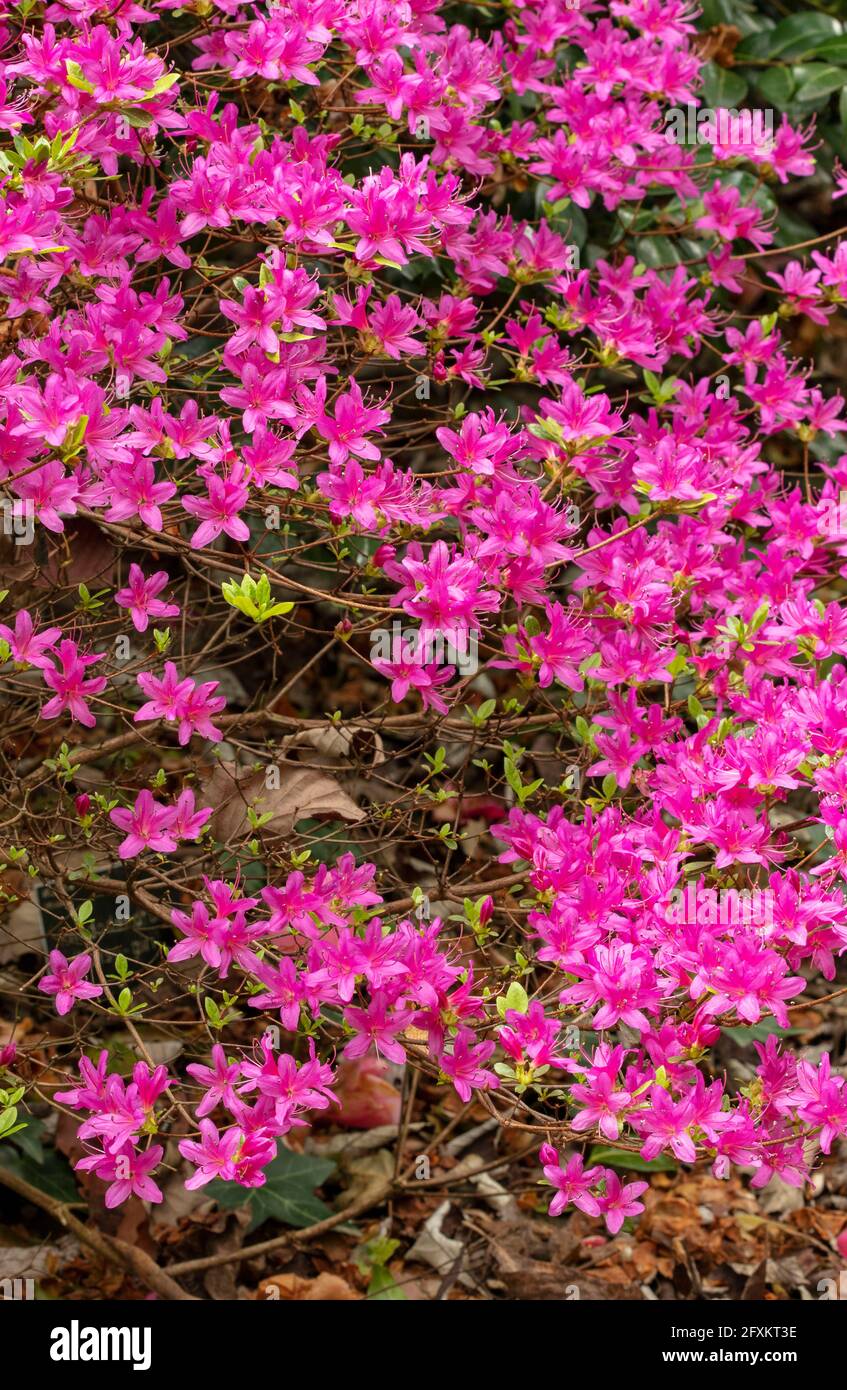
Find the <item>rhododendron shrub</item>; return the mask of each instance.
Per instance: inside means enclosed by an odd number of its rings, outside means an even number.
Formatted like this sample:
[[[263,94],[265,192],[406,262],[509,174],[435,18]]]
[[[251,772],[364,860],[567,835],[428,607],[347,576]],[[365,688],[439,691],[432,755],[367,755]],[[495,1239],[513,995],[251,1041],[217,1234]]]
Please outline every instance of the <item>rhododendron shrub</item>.
[[[164,1178],[256,1188],[293,1131],[343,1116],[343,1089],[378,1063],[418,1070],[445,1098],[536,1136],[550,1214],[574,1207],[616,1232],[642,1210],[646,1179],[629,1182],[591,1155],[591,1142],[653,1161],[663,1156],[802,1186],[847,1127],[845,1081],[785,1041],[794,1010],[830,989],[847,942],[847,650],[844,401],[811,352],[847,303],[847,261],[836,235],[797,248],[774,216],[774,192],[816,177],[836,201],[847,184],[816,170],[814,127],[705,119],[687,144],[676,116],[702,108],[702,54],[688,0],[530,0],[479,9],[431,0],[281,0],[274,4],[4,3],[0,28],[2,625],[4,904],[38,894],[46,929],[39,974],[21,972],[19,1012],[36,1011],[52,1041],[49,1064],[22,1037],[1,1055],[8,1085],[77,1117],[80,1171],[103,1183],[106,1205],[161,1200]],[[725,1030],[742,1043],[743,1066],[725,1066]]]

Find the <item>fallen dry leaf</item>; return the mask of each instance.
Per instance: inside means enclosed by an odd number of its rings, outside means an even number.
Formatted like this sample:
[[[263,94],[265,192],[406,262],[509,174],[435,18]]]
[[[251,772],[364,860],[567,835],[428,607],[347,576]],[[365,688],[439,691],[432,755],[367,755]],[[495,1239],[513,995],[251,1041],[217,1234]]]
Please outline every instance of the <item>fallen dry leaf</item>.
[[[263,1281],[258,1287],[257,1297],[269,1301],[341,1301],[358,1300],[363,1296],[352,1288],[350,1284],[338,1275],[324,1272],[313,1278],[304,1278],[295,1274],[277,1274]]]
[[[211,823],[215,838],[224,843],[237,839],[250,830],[248,807],[257,814],[269,816],[261,831],[288,836],[300,819],[325,817],[353,822],[364,819],[364,813],[333,777],[306,766],[294,768],[270,764],[264,769],[250,774],[238,769],[234,763],[221,763],[203,786],[199,806],[216,808]]]
[[[280,745],[280,753],[287,762],[296,761],[309,766],[344,769],[357,762],[367,767],[375,766],[385,761],[382,737],[372,730],[332,726],[302,730],[283,739]]]

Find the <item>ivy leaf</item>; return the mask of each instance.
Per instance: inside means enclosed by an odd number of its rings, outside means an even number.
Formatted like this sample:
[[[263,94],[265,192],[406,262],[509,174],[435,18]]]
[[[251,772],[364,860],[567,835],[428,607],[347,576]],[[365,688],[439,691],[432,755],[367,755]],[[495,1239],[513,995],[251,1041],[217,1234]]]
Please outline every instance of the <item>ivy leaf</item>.
[[[265,1186],[247,1190],[234,1184],[215,1181],[207,1189],[209,1195],[225,1210],[248,1205],[251,1215],[248,1231],[252,1231],[267,1220],[274,1220],[288,1226],[303,1228],[331,1216],[331,1209],[314,1193],[335,1169],[334,1161],[310,1155],[298,1154],[280,1147],[277,1157],[265,1168],[266,1180]]]

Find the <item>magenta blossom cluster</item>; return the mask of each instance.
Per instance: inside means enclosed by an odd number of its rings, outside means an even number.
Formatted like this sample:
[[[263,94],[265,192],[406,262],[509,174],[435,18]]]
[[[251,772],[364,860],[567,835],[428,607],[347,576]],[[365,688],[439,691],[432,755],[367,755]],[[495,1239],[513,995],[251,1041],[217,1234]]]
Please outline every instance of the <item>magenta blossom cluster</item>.
[[[177,1140],[192,1189],[214,1178],[256,1187],[282,1138],[334,1103],[334,1066],[368,1056],[421,1068],[465,1102],[565,1143],[591,1140],[637,1152],[802,1185],[847,1128],[846,1086],[825,1055],[796,1055],[779,1035],[847,949],[847,469],[845,400],[803,351],[847,306],[845,242],[791,246],[776,218],[775,193],[815,172],[815,131],[781,119],[764,141],[719,110],[691,148],[674,136],[673,113],[703,105],[703,64],[689,0],[521,0],[470,29],[440,0],[208,0],[189,20],[167,0],[109,8],[94,0],[0,8],[0,314],[0,486],[6,535],[37,549],[1,601],[0,683],[51,751],[25,784],[64,828],[32,851],[33,874],[60,874],[54,848],[71,828],[84,865],[133,860],[126,890],[156,912],[169,982],[227,994],[206,1019],[256,1031],[250,1045],[225,1037],[185,1070],[201,1088],[195,1133]],[[429,764],[406,809],[378,804],[373,838],[355,838],[371,809],[339,790],[318,758],[320,795],[290,789],[304,768],[276,736],[346,735],[340,713],[327,729],[280,670],[318,632],[305,672],[344,647],[366,675],[353,737],[421,734]],[[107,1204],[162,1198],[154,1177],[189,1082],[140,1060],[129,1079],[109,1072],[106,1050],[57,1101],[82,1113],[83,1169],[107,1182]],[[485,805],[473,878],[457,870],[461,808],[418,859],[454,907],[427,921],[377,879],[414,818],[462,802],[455,786],[437,783],[459,743],[470,749],[467,790]],[[546,1143],[540,1156],[555,1215],[571,1204],[618,1232],[646,1186]],[[108,1016],[84,954],[53,953],[38,987],[76,1020]],[[344,852],[319,867],[300,839],[334,816],[351,835]],[[727,1030],[746,1030],[751,1064],[742,1085],[714,1058]],[[226,817],[199,789],[218,759],[234,770]],[[392,618],[414,634],[400,654],[377,655],[369,639]],[[249,784],[267,762],[287,780],[267,814]],[[106,771],[92,798],[72,783],[98,741]],[[569,784],[535,736],[564,740],[580,785]],[[754,904],[738,918],[721,907],[730,892]],[[835,168],[831,196],[847,195],[847,175]],[[486,889],[497,854],[508,872]]]
[[[302,1112],[328,1107],[335,1098],[331,1088],[333,1070],[315,1058],[313,1046],[309,1061],[299,1066],[289,1054],[274,1055],[270,1042],[262,1039],[259,1060],[228,1065],[221,1046],[212,1048],[212,1068],[196,1065],[187,1068],[205,1090],[197,1110],[201,1141],[181,1140],[179,1152],[196,1166],[185,1186],[195,1189],[217,1176],[252,1188],[267,1181],[263,1170],[276,1154],[277,1140],[295,1125],[303,1125]],[[78,1132],[91,1151],[75,1165],[109,1183],[105,1197],[107,1207],[117,1206],[133,1194],[151,1202],[162,1202],[162,1193],[151,1175],[163,1157],[163,1146],[147,1142],[157,1131],[156,1103],[172,1083],[163,1065],[151,1070],[145,1062],[136,1063],[129,1083],[119,1074],[109,1072],[108,1052],[101,1052],[96,1065],[84,1056],[80,1061],[81,1086],[55,1095],[58,1101],[87,1115]],[[220,1104],[225,1105],[234,1123],[221,1135],[206,1115]],[[256,1103],[252,1106],[240,1096],[257,1091]]]

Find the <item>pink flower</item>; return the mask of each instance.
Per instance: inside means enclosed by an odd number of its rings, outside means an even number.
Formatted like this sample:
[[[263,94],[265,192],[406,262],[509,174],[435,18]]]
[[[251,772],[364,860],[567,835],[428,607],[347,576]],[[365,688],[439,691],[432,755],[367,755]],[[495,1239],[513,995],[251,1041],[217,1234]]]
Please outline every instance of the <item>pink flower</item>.
[[[615,1090],[613,1081],[606,1072],[589,1078],[586,1084],[577,1084],[570,1088],[571,1096],[582,1106],[573,1120],[573,1128],[579,1132],[598,1126],[602,1135],[611,1142],[618,1140],[620,1129],[619,1115],[632,1104],[632,1096],[625,1090]]]
[[[222,696],[216,696],[212,693],[218,688],[219,682],[215,680],[203,683],[193,688],[182,700],[178,710],[179,727],[178,732],[178,742],[183,746],[187,744],[194,732],[211,741],[219,742],[222,737],[221,731],[212,721],[214,716],[222,711],[226,706],[226,699]]]
[[[194,683],[190,678],[180,679],[176,666],[173,662],[166,661],[164,667],[164,675],[162,679],[155,678],[151,672],[141,672],[137,678],[140,689],[150,698],[134,715],[135,722],[157,719],[175,720],[179,718],[185,697],[193,689]]]
[[[446,542],[437,541],[425,560],[411,546],[409,555],[397,566],[391,566],[389,571],[405,582],[403,587],[391,600],[393,606],[402,606],[409,615],[421,621],[420,634],[422,641],[438,635],[447,636],[460,654],[466,652],[468,634],[479,629],[479,613],[498,611],[501,599],[495,590],[484,588],[484,576],[478,564],[469,557],[460,553],[452,556]]]
[[[140,632],[146,631],[151,617],[158,618],[167,618],[179,616],[180,606],[163,602],[155,597],[169,582],[167,572],[158,571],[146,579],[140,566],[134,563],[130,565],[128,586],[115,594],[115,601],[119,606],[129,609],[135,629]]]
[[[412,688],[420,695],[424,709],[432,709],[442,714],[449,713],[449,706],[442,696],[438,694],[438,687],[448,684],[455,673],[453,666],[439,667],[433,662],[426,663],[414,657],[408,660],[388,661],[374,657],[373,666],[377,671],[391,681],[391,699],[396,704],[401,704]]]
[[[847,1133],[847,1097],[844,1077],[832,1075],[830,1057],[824,1054],[817,1067],[810,1062],[798,1061],[796,1074],[797,1088],[793,1098],[802,1119],[820,1128],[820,1141],[823,1154],[830,1154],[834,1140]]]
[[[316,421],[316,427],[323,438],[329,441],[329,456],[332,463],[343,464],[351,454],[374,461],[380,457],[380,450],[366,437],[369,432],[381,432],[380,426],[391,418],[390,412],[378,407],[365,406],[360,386],[354,378],[350,378],[348,391],[338,396],[334,403],[334,412],[332,416],[322,410]]]
[[[80,488],[75,477],[66,475],[64,466],[59,461],[53,461],[34,471],[13,484],[14,490],[21,502],[13,504],[13,515],[18,517],[27,515],[27,505],[46,529],[56,534],[62,534],[65,528],[62,516],[76,516]]]
[[[227,1064],[224,1048],[219,1044],[214,1044],[211,1050],[212,1068],[198,1064],[189,1064],[185,1070],[207,1089],[195,1111],[199,1119],[208,1115],[222,1103],[231,1109],[236,1100],[234,1084],[240,1075],[240,1063]]]
[[[249,528],[239,515],[240,510],[247,504],[249,487],[241,479],[240,474],[234,471],[230,476],[222,478],[215,474],[206,475],[207,494],[206,498],[190,496],[181,499],[184,509],[201,520],[201,524],[191,537],[192,548],[203,548],[223,533],[238,541],[247,541],[250,537]]]
[[[648,1182],[638,1181],[622,1186],[619,1178],[611,1169],[605,1169],[605,1193],[599,1200],[599,1205],[609,1231],[613,1235],[617,1234],[626,1219],[644,1211],[644,1205],[636,1200],[648,1188]]]
[[[200,1143],[188,1139],[180,1141],[178,1147],[181,1155],[195,1165],[195,1172],[184,1182],[187,1190],[196,1190],[216,1178],[231,1180],[235,1178],[235,1158],[244,1140],[243,1131],[233,1126],[221,1136],[213,1123],[207,1119],[200,1119]]]
[[[66,1015],[78,1001],[98,997],[104,993],[102,987],[86,981],[85,977],[91,969],[92,962],[90,954],[82,954],[69,961],[60,950],[52,950],[49,955],[50,973],[42,977],[39,983],[39,991],[56,996],[56,1011],[61,1016]]]
[[[398,361],[403,354],[414,356],[424,355],[424,347],[420,340],[411,335],[423,324],[414,309],[403,304],[398,295],[392,293],[384,303],[374,308],[370,315],[369,330],[386,356]]]
[[[499,1080],[495,1074],[483,1066],[495,1051],[495,1043],[491,1040],[475,1043],[475,1034],[471,1028],[461,1028],[454,1037],[451,1053],[441,1055],[438,1060],[440,1069],[453,1083],[462,1101],[467,1102],[471,1099],[472,1088],[495,1089],[499,1088]]]
[[[186,788],[179,796],[175,804],[176,817],[172,828],[174,836],[179,839],[191,841],[199,838],[203,828],[214,813],[214,808],[210,807],[195,811],[195,798],[194,793],[190,788]]]
[[[654,1085],[649,1092],[650,1108],[646,1113],[634,1115],[633,1122],[640,1133],[647,1136],[641,1150],[641,1155],[650,1162],[668,1147],[677,1158],[685,1162],[693,1162],[696,1157],[696,1150],[690,1130],[695,1120],[688,1098],[675,1101],[661,1085]]]
[[[306,996],[306,986],[299,977],[295,966],[291,960],[283,958],[275,968],[261,961],[254,972],[266,987],[264,991],[248,1000],[250,1007],[278,1010],[283,1028],[295,1032],[299,1023],[301,1002]]]
[[[124,1144],[117,1153],[97,1154],[81,1160],[75,1165],[77,1170],[92,1171],[102,1180],[109,1183],[105,1195],[105,1205],[110,1209],[120,1205],[134,1195],[145,1201],[160,1203],[163,1199],[163,1194],[150,1175],[151,1170],[156,1168],[163,1156],[163,1145],[154,1145],[145,1151],[139,1151],[129,1144]]]
[[[546,1146],[542,1158],[547,1160],[543,1167],[544,1177],[557,1189],[548,1209],[550,1216],[558,1216],[568,1205],[573,1205],[590,1216],[600,1215],[599,1199],[589,1191],[601,1181],[606,1171],[601,1166],[584,1170],[583,1159],[580,1154],[572,1155],[565,1168],[561,1168],[557,1151],[551,1146]]]
[[[165,662],[163,678],[157,678],[150,672],[141,672],[137,679],[139,687],[149,698],[135,713],[134,722],[161,719],[178,722],[178,741],[184,747],[195,732],[213,741],[221,741],[221,732],[212,722],[212,717],[226,707],[226,697],[212,695],[220,683],[216,681],[206,682],[198,687],[191,678],[180,679],[174,662]]]
[[[403,1063],[406,1058],[405,1048],[396,1040],[396,1035],[403,1032],[413,1016],[413,1010],[392,1010],[385,995],[377,991],[373,996],[369,1005],[364,1009],[349,1007],[345,1010],[344,1019],[355,1028],[357,1035],[346,1046],[343,1054],[347,1059],[365,1056],[373,1046],[377,1054],[397,1063]]]
[[[148,849],[161,853],[173,852],[178,847],[173,828],[178,815],[176,807],[167,807],[156,801],[148,789],[143,789],[137,796],[133,809],[115,808],[109,813],[112,823],[127,834],[117,850],[121,859],[133,858]]]
[[[185,939],[170,948],[168,955],[168,961],[179,961],[190,958],[199,953],[205,962],[214,968],[219,968],[222,958],[220,944],[221,935],[226,926],[216,917],[211,917],[205,904],[199,900],[194,900],[190,916],[178,909],[174,909],[171,914],[172,921],[183,934]]]
[[[13,661],[18,664],[45,669],[53,664],[52,658],[46,654],[53,649],[62,635],[61,629],[57,627],[46,628],[37,634],[30,612],[20,609],[16,616],[14,630],[4,624],[0,624],[0,637],[8,643]]]
[[[278,1132],[285,1133],[292,1125],[304,1123],[300,1118],[301,1111],[311,1109],[326,1109],[338,1099],[330,1088],[333,1077],[332,1068],[316,1060],[314,1042],[309,1042],[309,1060],[298,1066],[291,1054],[274,1055],[271,1041],[265,1036],[260,1043],[260,1062],[245,1062],[241,1068],[246,1080],[239,1090],[244,1093],[256,1090],[272,1102]]]
[[[154,465],[151,459],[138,457],[130,464],[118,463],[108,472],[106,484],[111,505],[105,513],[106,519],[117,522],[131,519],[136,516],[147,526],[157,532],[162,532],[164,522],[160,506],[176,494],[176,485],[168,481],[156,482]]]
[[[76,643],[70,639],[64,639],[55,647],[58,669],[52,660],[42,666],[44,682],[57,693],[42,706],[41,717],[49,720],[57,717],[67,709],[72,719],[89,728],[95,727],[96,719],[87,702],[93,696],[101,693],[108,683],[106,677],[85,678],[85,671],[88,666],[102,659],[102,653],[84,655],[79,652]]]

